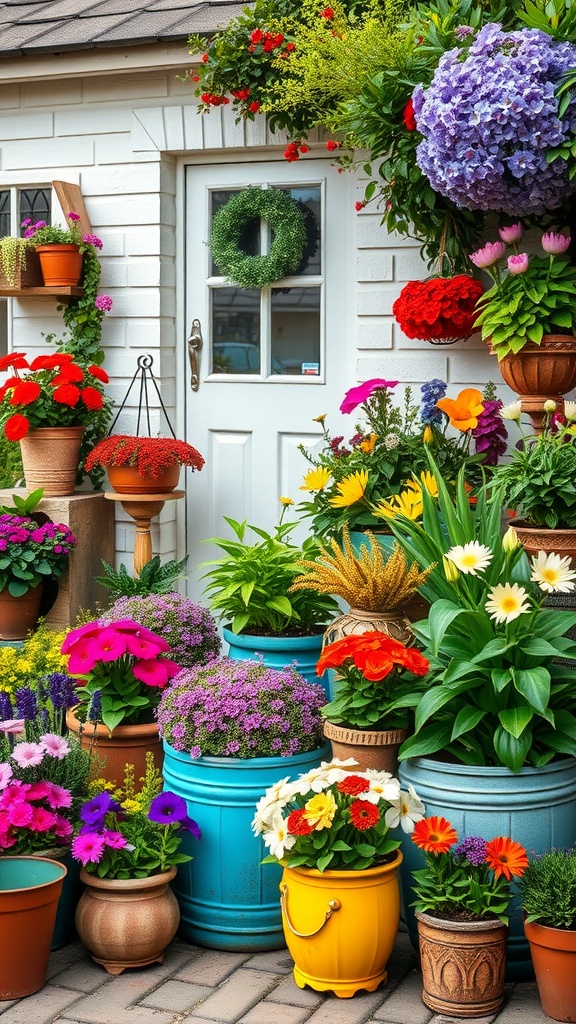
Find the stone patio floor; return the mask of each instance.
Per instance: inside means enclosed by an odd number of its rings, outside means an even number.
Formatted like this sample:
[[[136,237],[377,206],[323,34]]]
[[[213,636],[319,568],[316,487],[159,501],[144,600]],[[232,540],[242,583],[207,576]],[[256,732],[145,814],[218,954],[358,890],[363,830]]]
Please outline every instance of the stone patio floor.
[[[74,942],[50,956],[47,985],[38,993],[16,1001],[0,1001],[0,1024],[195,1024],[388,1024],[464,1024],[464,1019],[434,1014],[421,1002],[421,980],[416,957],[407,935],[400,931],[388,967],[390,980],[373,993],[361,993],[348,1000],[296,987],[291,974],[292,962],[286,949],[263,953],[230,953],[199,948],[177,939],[168,947],[164,963],[126,971],[120,976],[110,977],[101,966],[94,963],[80,942]],[[542,1012],[535,983],[525,982],[506,985],[506,1000],[499,1014],[475,1019],[477,1024],[549,1024],[550,1019]]]

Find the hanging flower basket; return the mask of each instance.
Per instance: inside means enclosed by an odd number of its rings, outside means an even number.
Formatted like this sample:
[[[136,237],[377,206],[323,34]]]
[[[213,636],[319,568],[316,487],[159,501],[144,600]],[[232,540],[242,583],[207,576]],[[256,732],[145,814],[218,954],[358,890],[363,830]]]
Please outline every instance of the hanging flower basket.
[[[404,334],[409,338],[414,338],[438,345],[452,344],[459,340],[466,340],[474,333],[475,307],[484,290],[481,283],[468,275],[459,275],[451,278],[433,277],[423,281],[411,281],[405,285],[392,307],[392,311]]]

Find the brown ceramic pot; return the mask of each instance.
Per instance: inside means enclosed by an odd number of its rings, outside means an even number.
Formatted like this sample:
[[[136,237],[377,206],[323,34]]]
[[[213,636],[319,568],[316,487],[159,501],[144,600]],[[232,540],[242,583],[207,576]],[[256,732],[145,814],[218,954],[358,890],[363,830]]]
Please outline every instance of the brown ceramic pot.
[[[169,886],[176,874],[175,866],[165,872],[140,879],[108,879],[89,874],[82,869],[79,877],[86,887],[77,907],[75,921],[79,936],[95,962],[101,964],[109,974],[118,975],[127,968],[143,966],[155,962],[163,962],[165,949],[175,935],[180,919],[180,911],[176,898]]]
[[[20,440],[20,444],[25,480],[28,491],[44,488],[44,497],[55,497],[66,496],[74,493],[79,463],[81,442],[84,429],[83,425],[73,427],[45,427],[32,429]]]
[[[395,776],[398,766],[398,749],[407,736],[407,731],[402,729],[390,730],[360,730],[326,721],[324,725],[324,735],[330,740],[333,757],[345,760],[352,757],[358,762],[358,768],[350,770],[365,771],[369,769],[389,772]]]
[[[83,256],[77,245],[61,243],[48,243],[34,246],[39,257],[44,285],[48,287],[67,286],[78,286],[82,274]]]
[[[68,710],[66,717],[66,723],[69,730],[80,737],[82,747],[86,749],[93,748],[104,761],[102,768],[98,768],[98,775],[120,787],[123,783],[126,763],[134,765],[136,781],[144,776],[146,769],[146,753],[152,751],[155,767],[161,772],[163,761],[163,754],[161,740],[158,733],[158,727],[155,722],[139,724],[117,726],[111,733],[105,725],[91,722],[83,723],[77,718],[73,710]]]
[[[575,982],[576,966],[576,930],[567,930],[548,927],[535,922],[524,923],[524,930],[529,943],[539,994],[544,1012],[554,1020],[566,1022],[576,1021],[576,986]]]
[[[323,647],[351,635],[360,635],[370,631],[379,631],[400,642],[410,646],[414,641],[414,636],[409,618],[400,612],[383,612],[373,611],[351,607],[347,613],[343,614],[330,623],[324,633]]]
[[[503,1004],[506,955],[507,927],[498,920],[456,921],[439,919],[430,914],[416,912],[419,940],[423,986],[422,998],[425,1005],[437,1013],[458,1017],[483,1017],[495,1013]]]
[[[536,432],[541,432],[544,418],[543,404],[550,398],[560,404],[563,396],[573,389],[576,384],[576,338],[568,335],[544,335],[540,345],[529,342],[517,353],[507,353],[497,364],[504,381],[521,397],[523,411],[530,415]]]
[[[39,616],[43,587],[41,582],[35,587],[29,590],[23,595],[15,598],[9,591],[7,587],[0,592],[0,640],[16,640],[25,639],[29,632],[35,628]]]
[[[179,481],[181,467],[179,463],[163,468],[158,477],[144,476],[140,475],[137,468],[129,465],[115,466],[107,466],[108,479],[113,490],[120,494],[145,494],[168,493],[175,489]]]
[[[541,549],[547,553],[557,553],[563,557],[568,556],[573,560],[572,568],[576,567],[576,529],[553,529],[542,526],[531,526],[521,521],[514,521],[512,525],[518,536],[526,553],[530,557],[537,554]]]

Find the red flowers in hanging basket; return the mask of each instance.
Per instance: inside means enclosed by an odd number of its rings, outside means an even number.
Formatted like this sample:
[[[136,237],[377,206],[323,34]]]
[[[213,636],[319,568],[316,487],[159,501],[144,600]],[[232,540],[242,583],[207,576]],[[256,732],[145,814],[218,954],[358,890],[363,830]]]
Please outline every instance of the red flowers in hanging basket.
[[[459,275],[451,278],[433,277],[423,281],[412,281],[407,283],[391,308],[406,337],[428,341],[433,344],[450,344],[460,339],[466,339],[474,332],[475,312],[477,302],[484,290],[483,285],[469,275]]]
[[[194,470],[201,470],[205,461],[201,454],[191,445],[183,441],[168,437],[149,437],[118,435],[112,435],[100,441],[88,455],[85,466],[88,472],[96,466],[106,467],[111,466],[135,466],[141,476],[151,476],[156,479],[165,468],[177,464],[191,467]]]

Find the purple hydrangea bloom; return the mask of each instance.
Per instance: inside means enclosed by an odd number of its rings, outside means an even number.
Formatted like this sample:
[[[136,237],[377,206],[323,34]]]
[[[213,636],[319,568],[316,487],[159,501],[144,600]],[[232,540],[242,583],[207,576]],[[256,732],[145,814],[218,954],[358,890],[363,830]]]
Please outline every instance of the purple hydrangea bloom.
[[[556,41],[537,28],[504,33],[499,24],[489,23],[481,29],[466,54],[458,47],[443,54],[428,90],[418,85],[412,95],[417,127],[424,137],[417,149],[417,163],[435,190],[458,206],[473,210],[502,211],[518,218],[556,208],[576,190],[576,181],[568,181],[566,162],[561,157],[547,163],[547,153],[574,133],[576,126],[576,101],[572,99],[561,121],[558,116],[558,101],[555,90],[562,73],[576,65],[576,47],[570,43]]]
[[[467,838],[455,848],[454,855],[458,857],[463,857],[473,865],[480,866],[486,862],[486,841],[480,837],[476,836],[467,837]]]

